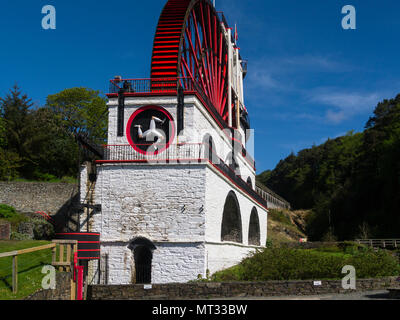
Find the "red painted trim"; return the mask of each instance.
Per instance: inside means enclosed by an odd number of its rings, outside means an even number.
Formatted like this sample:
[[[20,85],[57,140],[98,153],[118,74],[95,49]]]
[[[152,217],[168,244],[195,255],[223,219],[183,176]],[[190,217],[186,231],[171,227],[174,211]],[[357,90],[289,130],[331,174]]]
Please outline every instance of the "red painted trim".
[[[175,126],[174,121],[170,113],[165,109],[159,106],[155,105],[149,105],[138,109],[133,113],[129,119],[126,130],[126,135],[129,143],[133,148],[136,151],[141,154],[146,155],[155,155],[161,153],[167,149],[168,149],[170,145],[173,141],[175,137]],[[166,115],[169,120],[169,122],[171,126],[171,131],[169,138],[170,138],[166,145],[162,150],[158,150],[154,153],[149,153],[140,149],[141,148],[137,148],[137,146],[133,141],[131,135],[131,127],[134,119],[141,113],[150,109],[154,109],[161,112],[165,115]]]
[[[100,243],[100,241],[79,241],[80,244],[89,244],[96,243]]]

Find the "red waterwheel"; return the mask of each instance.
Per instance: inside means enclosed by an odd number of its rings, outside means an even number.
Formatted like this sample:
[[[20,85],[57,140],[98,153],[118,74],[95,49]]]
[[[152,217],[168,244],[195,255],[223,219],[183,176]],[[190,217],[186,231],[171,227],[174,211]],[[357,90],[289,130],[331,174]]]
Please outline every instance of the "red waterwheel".
[[[163,10],[158,24],[154,41],[151,71],[151,79],[159,81],[169,78],[190,78],[196,85],[196,89],[200,89],[205,95],[225,121],[227,121],[228,113],[228,47],[217,12],[209,0],[169,0]]]

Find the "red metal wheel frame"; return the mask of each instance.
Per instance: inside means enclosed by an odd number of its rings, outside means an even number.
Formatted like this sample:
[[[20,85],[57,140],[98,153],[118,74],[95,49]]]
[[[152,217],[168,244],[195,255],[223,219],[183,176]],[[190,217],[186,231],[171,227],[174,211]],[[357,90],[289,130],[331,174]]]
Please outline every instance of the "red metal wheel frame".
[[[227,122],[228,112],[228,47],[217,12],[210,0],[169,0],[163,10],[159,20],[154,41],[151,69],[151,78],[160,80],[167,78],[191,78],[208,98],[222,118]],[[176,83],[171,82],[171,87],[176,87]]]

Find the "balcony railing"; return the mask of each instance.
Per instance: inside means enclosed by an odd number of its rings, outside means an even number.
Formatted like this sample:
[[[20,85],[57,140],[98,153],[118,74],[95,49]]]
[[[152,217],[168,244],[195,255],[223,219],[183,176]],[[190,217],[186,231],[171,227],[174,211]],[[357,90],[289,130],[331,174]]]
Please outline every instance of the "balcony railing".
[[[143,79],[124,79],[117,78],[110,80],[109,94],[117,94],[123,90],[126,94],[136,94],[155,93],[153,94],[162,93],[177,93],[177,89],[180,85],[184,90],[186,92],[194,92],[194,81],[190,78],[157,78],[149,79],[151,78]]]
[[[110,145],[104,146],[104,159],[98,162],[103,163],[128,162],[161,164],[174,163],[184,164],[205,163],[210,162],[216,168],[226,177],[230,179],[235,184],[257,202],[266,208],[268,207],[267,201],[259,194],[246,182],[239,176],[235,172],[232,168],[219,158],[214,150],[210,149],[208,144],[197,143],[190,144],[174,144],[165,149],[165,145],[158,145],[158,151],[154,152],[154,148],[150,150],[151,145],[138,145],[140,148],[151,151],[146,154],[142,152],[137,151],[129,145]]]
[[[104,161],[139,162],[168,162],[177,161],[181,162],[185,161],[190,162],[198,162],[204,160],[205,150],[205,146],[202,144],[173,144],[166,148],[166,145],[157,145],[157,149],[152,145],[149,144],[145,145],[136,145],[141,150],[146,150],[149,152],[141,151],[137,151],[130,145],[108,145],[104,147],[104,155],[105,153]]]
[[[150,95],[152,94],[157,95],[177,95],[179,87],[183,88],[184,94],[195,94],[197,98],[201,101],[207,111],[223,129],[231,129],[222,117],[217,111],[213,104],[201,88],[198,83],[191,78],[186,78],[180,77],[182,78],[138,79],[124,79],[116,78],[110,81],[109,93],[116,95],[123,91],[127,95],[133,95],[131,96],[147,94]],[[242,155],[251,166],[255,170],[255,160],[248,154],[243,145],[243,150]],[[244,105],[243,108],[245,110]]]

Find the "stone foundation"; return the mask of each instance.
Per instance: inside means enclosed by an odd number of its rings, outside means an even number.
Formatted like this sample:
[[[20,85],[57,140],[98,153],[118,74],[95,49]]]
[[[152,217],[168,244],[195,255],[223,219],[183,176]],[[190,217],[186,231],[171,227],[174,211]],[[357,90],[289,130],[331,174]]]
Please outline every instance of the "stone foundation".
[[[143,285],[117,285],[111,286],[98,285],[89,287],[88,299],[95,300],[150,300],[154,299],[161,300],[179,300],[219,298],[225,298],[281,296],[290,296],[294,295],[303,296],[339,293],[351,293],[355,291],[366,291],[387,289],[397,284],[396,277],[389,277],[380,279],[363,279],[357,280],[356,286],[357,290],[348,290],[342,289],[342,280],[330,280],[322,281],[321,286],[315,286],[313,281],[284,281],[250,282],[212,283],[205,282],[181,284],[176,284],[152,285],[151,289],[145,289]]]

